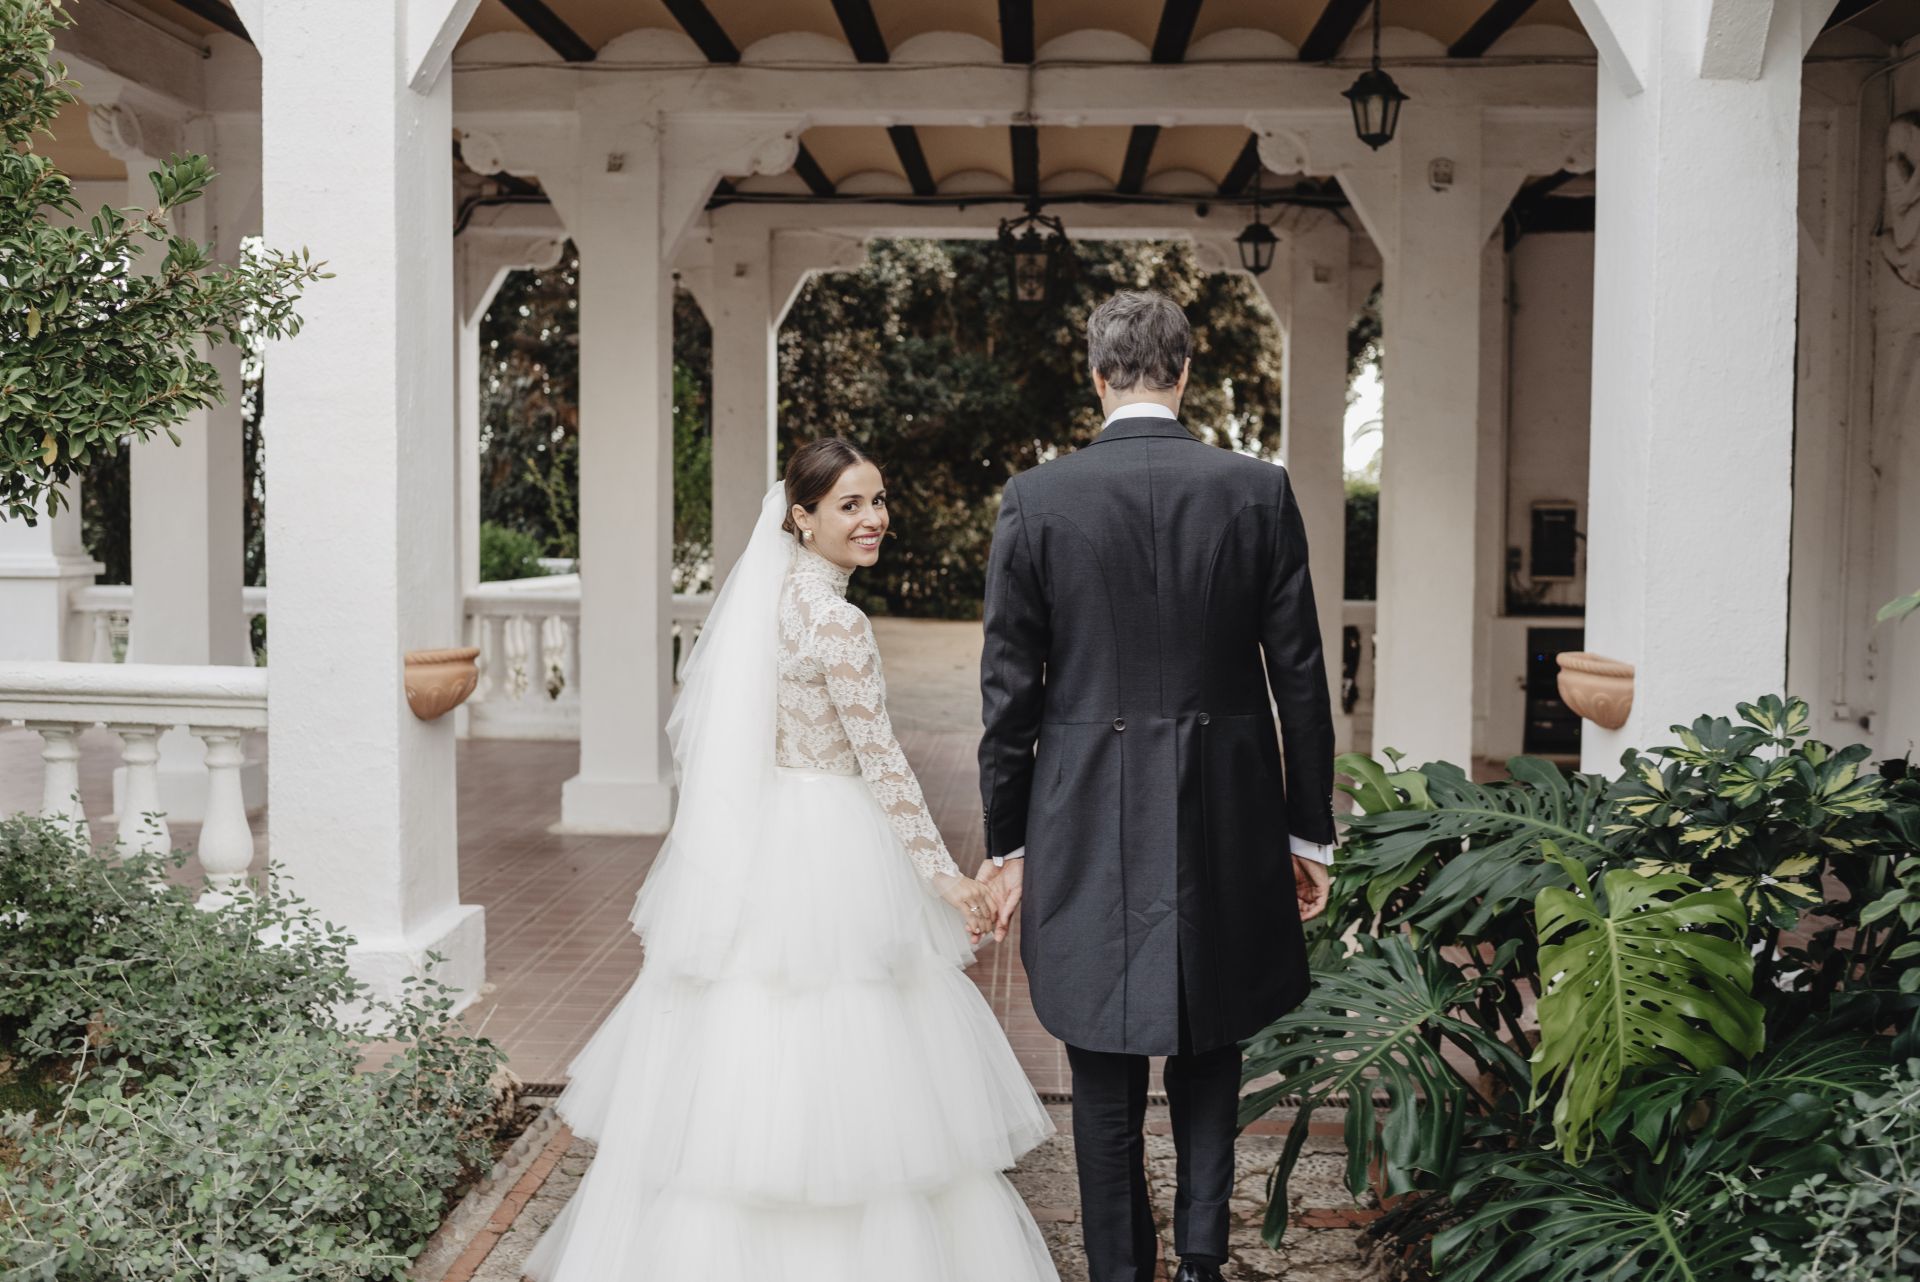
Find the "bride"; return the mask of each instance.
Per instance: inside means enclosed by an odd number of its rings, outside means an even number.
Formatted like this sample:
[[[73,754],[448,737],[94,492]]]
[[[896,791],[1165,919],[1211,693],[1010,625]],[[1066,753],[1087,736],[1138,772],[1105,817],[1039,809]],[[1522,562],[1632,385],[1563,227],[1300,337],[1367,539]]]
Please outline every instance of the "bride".
[[[631,914],[647,955],[631,989],[570,1064],[570,1083],[553,1107],[577,1135],[599,1141],[597,1154],[574,1197],[541,1237],[523,1267],[536,1282],[963,1282],[1058,1282],[1043,1239],[1003,1172],[1054,1129],[986,1003],[962,970],[998,915],[998,891],[960,874],[938,833],[887,717],[880,661],[869,621],[844,595],[853,570],[876,562],[889,519],[880,470],[850,443],[831,437],[801,448],[766,499],[748,547],[728,576],[690,659],[667,728],[681,785],[677,817]]]

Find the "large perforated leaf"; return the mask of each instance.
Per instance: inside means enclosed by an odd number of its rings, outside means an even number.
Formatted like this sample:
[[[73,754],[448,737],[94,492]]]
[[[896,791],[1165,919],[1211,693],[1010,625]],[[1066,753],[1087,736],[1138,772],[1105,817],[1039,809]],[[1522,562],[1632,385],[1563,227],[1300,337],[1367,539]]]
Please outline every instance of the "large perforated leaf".
[[[1679,874],[1646,875],[1621,868],[1603,876],[1604,903],[1597,903],[1578,863],[1565,862],[1575,889],[1543,889],[1536,902],[1542,996],[1537,1006],[1542,1036],[1532,1058],[1537,1099],[1558,1088],[1554,1117],[1556,1136],[1569,1160],[1578,1161],[1591,1149],[1595,1122],[1639,1068],[1678,1060],[1701,1071],[1757,1053],[1763,1042],[1763,1007],[1751,995],[1753,959],[1744,942],[1747,917],[1738,897],[1727,890],[1705,890]]]

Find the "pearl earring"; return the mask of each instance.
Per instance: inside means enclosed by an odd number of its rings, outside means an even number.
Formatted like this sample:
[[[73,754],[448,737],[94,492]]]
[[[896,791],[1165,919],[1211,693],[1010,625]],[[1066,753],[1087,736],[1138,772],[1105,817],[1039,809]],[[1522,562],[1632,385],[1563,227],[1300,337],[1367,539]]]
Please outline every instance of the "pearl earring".
[[[807,541],[811,541],[814,536],[812,530],[808,529],[803,531],[803,540]]]

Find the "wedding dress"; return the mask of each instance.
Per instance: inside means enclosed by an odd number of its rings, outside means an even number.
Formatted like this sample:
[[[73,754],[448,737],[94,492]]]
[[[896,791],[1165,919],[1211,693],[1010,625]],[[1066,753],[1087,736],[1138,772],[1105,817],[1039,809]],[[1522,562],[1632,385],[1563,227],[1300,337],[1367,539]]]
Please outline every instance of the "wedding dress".
[[[682,791],[674,826],[632,912],[647,953],[637,981],[569,1066],[570,1083],[553,1107],[577,1135],[599,1141],[596,1155],[575,1195],[539,1240],[522,1268],[536,1282],[975,1282],[1058,1282],[1046,1248],[1027,1209],[1002,1172],[1054,1129],[984,999],[963,972],[973,953],[959,915],[933,892],[933,876],[957,873],[887,719],[881,664],[867,617],[844,599],[848,573],[780,531],[785,495],[776,485],[689,658],[669,729]]]

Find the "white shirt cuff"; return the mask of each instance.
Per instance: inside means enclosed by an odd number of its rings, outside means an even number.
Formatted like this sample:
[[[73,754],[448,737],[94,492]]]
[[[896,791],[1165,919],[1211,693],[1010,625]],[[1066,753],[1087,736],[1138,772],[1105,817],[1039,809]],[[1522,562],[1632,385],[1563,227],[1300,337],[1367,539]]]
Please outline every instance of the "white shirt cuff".
[[[1312,843],[1297,837],[1290,836],[1289,841],[1292,854],[1331,866],[1333,859],[1334,846],[1330,843],[1326,844]]]
[[[1024,845],[1003,856],[995,856],[992,861],[996,867],[1003,866],[1007,860],[1024,858],[1025,849]]]

